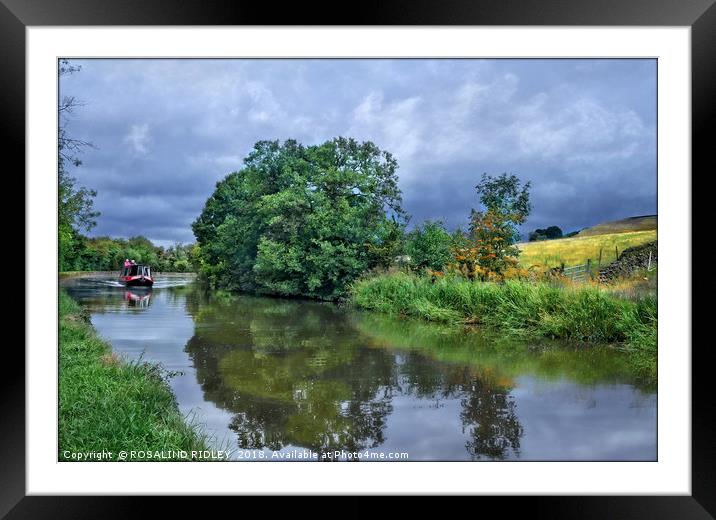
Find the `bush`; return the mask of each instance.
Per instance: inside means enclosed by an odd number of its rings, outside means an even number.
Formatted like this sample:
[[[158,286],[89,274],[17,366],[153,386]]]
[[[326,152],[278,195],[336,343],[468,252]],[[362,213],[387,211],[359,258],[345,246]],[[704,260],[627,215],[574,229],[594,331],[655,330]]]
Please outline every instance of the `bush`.
[[[413,267],[417,269],[430,269],[436,271],[443,271],[446,266],[452,261],[452,237],[445,229],[442,222],[428,220],[421,226],[417,227],[409,233],[406,238],[406,253],[411,258],[410,262]]]

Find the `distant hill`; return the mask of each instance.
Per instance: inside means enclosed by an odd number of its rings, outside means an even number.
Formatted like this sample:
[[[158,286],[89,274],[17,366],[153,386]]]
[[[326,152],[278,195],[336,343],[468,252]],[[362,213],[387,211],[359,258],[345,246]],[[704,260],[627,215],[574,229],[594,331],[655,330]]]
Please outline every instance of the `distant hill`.
[[[582,230],[575,236],[582,237],[618,233],[653,230],[657,230],[657,215],[647,215],[645,216],[637,216],[609,222],[602,223]]]

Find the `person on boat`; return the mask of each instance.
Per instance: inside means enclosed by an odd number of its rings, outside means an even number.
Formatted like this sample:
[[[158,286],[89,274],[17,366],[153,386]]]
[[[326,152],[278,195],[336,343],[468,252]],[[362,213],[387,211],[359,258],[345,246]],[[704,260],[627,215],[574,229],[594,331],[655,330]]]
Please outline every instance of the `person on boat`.
[[[131,260],[130,261],[130,265],[136,265],[136,263],[133,259]]]
[[[131,264],[129,259],[125,259],[124,263],[124,267],[129,267]]]

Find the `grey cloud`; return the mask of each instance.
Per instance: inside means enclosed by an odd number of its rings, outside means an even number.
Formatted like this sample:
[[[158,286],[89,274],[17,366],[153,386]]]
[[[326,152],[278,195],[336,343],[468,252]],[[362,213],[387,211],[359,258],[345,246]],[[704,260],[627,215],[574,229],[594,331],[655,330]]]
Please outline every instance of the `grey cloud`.
[[[97,207],[103,213],[93,234],[129,236],[141,233],[160,243],[193,241],[190,226],[219,179],[240,167],[243,158],[257,140],[294,138],[311,145],[342,134],[373,141],[397,156],[405,206],[416,224],[427,218],[442,219],[452,227],[465,224],[470,208],[478,204],[473,188],[482,173],[511,172],[532,183],[533,213],[523,231],[557,224],[566,231],[616,218],[656,212],[656,68],[654,60],[78,60],[81,72],[61,79],[61,95],[73,95],[85,102],[68,124],[71,134],[97,145],[83,154],[83,165],[73,172],[82,184],[98,190]]]

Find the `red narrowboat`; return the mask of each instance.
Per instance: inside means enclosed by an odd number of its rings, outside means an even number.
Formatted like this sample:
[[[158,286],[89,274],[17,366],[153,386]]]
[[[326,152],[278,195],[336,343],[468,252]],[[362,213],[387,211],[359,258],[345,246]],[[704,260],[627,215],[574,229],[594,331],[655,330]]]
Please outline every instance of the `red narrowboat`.
[[[152,277],[151,269],[149,266],[140,264],[133,264],[124,267],[120,274],[119,281],[126,286],[152,287],[154,281]]]

